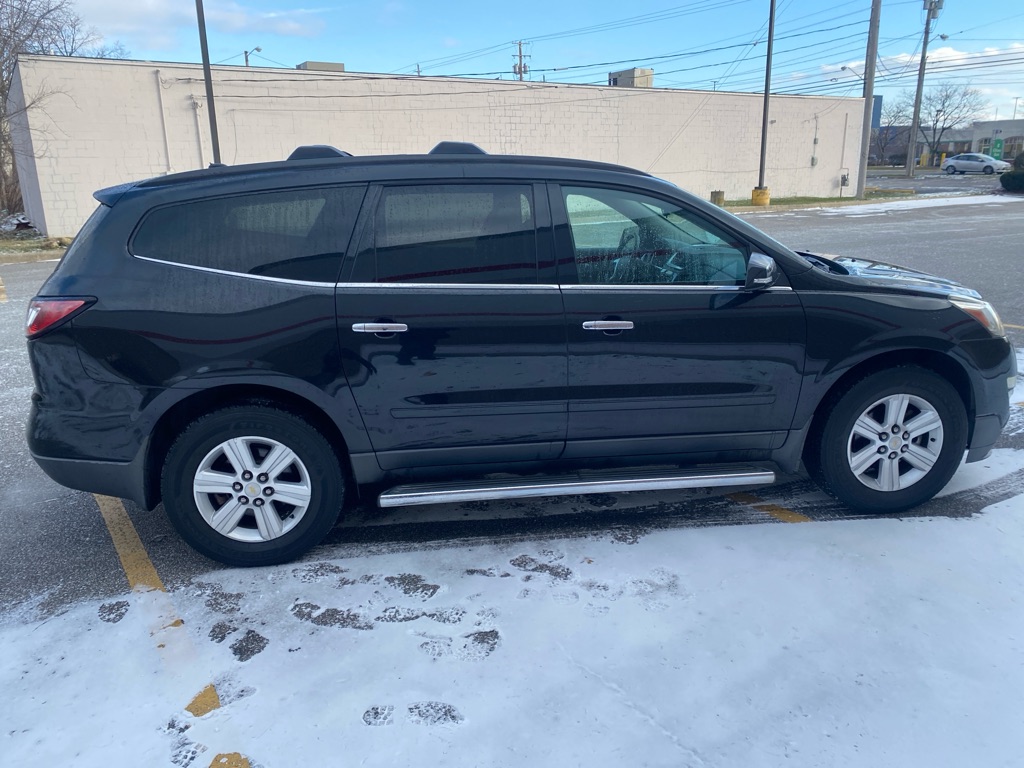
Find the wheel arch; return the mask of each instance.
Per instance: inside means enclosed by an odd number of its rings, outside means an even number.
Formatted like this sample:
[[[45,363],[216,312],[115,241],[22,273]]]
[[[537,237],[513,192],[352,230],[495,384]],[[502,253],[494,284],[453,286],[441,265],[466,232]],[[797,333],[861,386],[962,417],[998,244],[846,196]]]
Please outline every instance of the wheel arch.
[[[163,412],[152,428],[146,454],[144,478],[146,508],[151,509],[161,502],[160,487],[161,470],[171,446],[184,427],[203,415],[229,407],[250,404],[276,407],[306,421],[322,433],[333,449],[346,479],[351,480],[355,477],[349,444],[335,420],[319,405],[296,393],[268,385],[239,383],[222,385],[194,391]],[[351,482],[352,493],[358,494],[358,485]]]
[[[964,367],[949,355],[935,350],[918,349],[888,351],[860,362],[841,375],[826,391],[814,409],[809,423],[804,431],[805,438],[800,450],[801,457],[813,442],[812,438],[823,426],[825,420],[823,416],[829,412],[841,396],[858,382],[880,371],[903,367],[919,367],[933,372],[947,380],[954,388],[964,405],[968,426],[967,442],[969,446],[973,437],[975,408],[975,397],[969,376]]]

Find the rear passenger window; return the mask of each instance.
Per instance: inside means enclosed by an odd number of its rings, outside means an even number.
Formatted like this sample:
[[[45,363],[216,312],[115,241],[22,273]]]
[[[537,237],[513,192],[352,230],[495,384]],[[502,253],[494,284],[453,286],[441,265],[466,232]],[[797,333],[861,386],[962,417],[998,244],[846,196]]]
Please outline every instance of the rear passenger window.
[[[535,283],[537,273],[532,188],[527,185],[467,185],[425,185],[384,188],[378,209],[375,227],[377,282],[458,283]]]
[[[143,221],[132,242],[132,254],[185,265],[253,275],[317,282],[335,282],[365,190],[363,185],[252,194],[196,201],[168,206],[151,212]]]

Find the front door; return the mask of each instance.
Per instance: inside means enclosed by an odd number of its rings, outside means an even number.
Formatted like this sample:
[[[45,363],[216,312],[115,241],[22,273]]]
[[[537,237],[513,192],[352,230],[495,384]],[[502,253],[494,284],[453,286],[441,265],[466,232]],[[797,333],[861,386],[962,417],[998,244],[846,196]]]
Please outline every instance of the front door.
[[[357,259],[337,291],[337,317],[346,373],[381,468],[555,458],[563,451],[566,431],[566,343],[561,296],[550,271],[542,282],[538,264],[538,224],[544,233],[540,247],[550,249],[550,217],[545,200],[530,183],[432,183],[376,187],[371,192],[372,220],[364,220]],[[544,261],[554,270],[549,252]]]
[[[740,237],[680,203],[636,191],[592,186],[566,186],[552,190],[559,262],[569,268],[560,274],[566,310],[569,354],[569,431],[565,457],[764,450],[780,446],[790,428],[799,392],[804,359],[805,327],[803,310],[796,294],[785,285],[764,291],[744,289],[746,265],[752,249]]]

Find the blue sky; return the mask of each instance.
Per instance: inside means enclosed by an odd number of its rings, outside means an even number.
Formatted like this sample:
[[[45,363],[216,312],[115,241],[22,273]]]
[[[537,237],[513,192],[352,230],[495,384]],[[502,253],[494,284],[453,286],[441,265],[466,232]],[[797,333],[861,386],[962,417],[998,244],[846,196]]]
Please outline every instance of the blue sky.
[[[414,73],[418,63],[424,75],[467,75],[511,79],[517,40],[523,40],[531,79],[580,83],[605,83],[609,71],[637,65],[654,68],[656,86],[747,91],[762,91],[769,0],[698,0],[633,3],[521,0],[511,3],[394,0],[375,3],[310,2],[307,8],[273,0],[204,0],[212,61],[242,66],[244,50],[263,49],[250,55],[250,65],[292,67],[304,60],[345,62],[348,71]],[[929,51],[929,84],[945,81],[968,83],[980,89],[991,104],[990,116],[1010,117],[1018,96],[1018,116],[1024,116],[1024,7],[1016,0],[949,0],[934,26]],[[859,95],[870,8],[870,1],[778,0],[772,91]],[[194,3],[187,0],[77,0],[78,12],[110,41],[121,41],[136,59],[200,62]],[[924,18],[921,0],[883,0],[878,91],[889,98],[914,87]]]

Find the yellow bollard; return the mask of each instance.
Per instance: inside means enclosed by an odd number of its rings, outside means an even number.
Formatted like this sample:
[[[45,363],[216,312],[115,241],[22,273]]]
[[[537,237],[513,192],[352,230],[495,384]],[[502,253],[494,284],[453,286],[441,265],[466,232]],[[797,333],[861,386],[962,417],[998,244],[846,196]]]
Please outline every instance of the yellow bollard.
[[[721,190],[715,190],[710,193],[710,202],[720,207],[724,207],[725,199],[725,192]]]
[[[767,187],[756,187],[752,190],[751,199],[752,205],[757,206],[770,206],[770,189]]]

